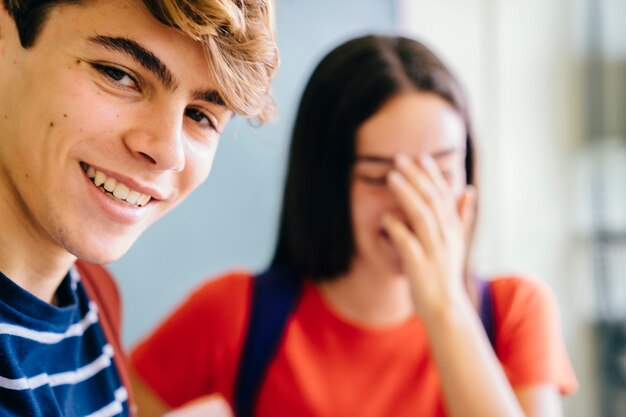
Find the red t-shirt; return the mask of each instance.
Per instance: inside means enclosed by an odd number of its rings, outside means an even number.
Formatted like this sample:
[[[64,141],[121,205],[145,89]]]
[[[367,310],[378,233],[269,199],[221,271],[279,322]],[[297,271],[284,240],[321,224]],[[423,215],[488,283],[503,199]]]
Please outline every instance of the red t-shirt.
[[[444,416],[443,395],[436,367],[429,353],[426,330],[417,317],[390,328],[368,328],[346,321],[332,311],[312,284],[307,283],[301,301],[287,324],[286,332],[260,391],[255,415],[262,417],[317,417]],[[131,360],[137,372],[169,405],[176,407],[202,395],[219,392],[232,404],[234,386],[249,310],[251,275],[245,272],[235,272],[205,283],[158,328],[133,350]],[[577,385],[561,336],[556,304],[549,289],[541,283],[516,277],[501,277],[492,282],[496,328],[496,352],[513,387],[550,383],[563,393],[571,392]]]

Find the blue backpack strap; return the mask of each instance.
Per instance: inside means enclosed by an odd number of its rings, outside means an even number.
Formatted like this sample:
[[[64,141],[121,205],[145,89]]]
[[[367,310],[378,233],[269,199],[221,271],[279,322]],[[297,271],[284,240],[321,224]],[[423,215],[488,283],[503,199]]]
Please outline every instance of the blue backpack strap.
[[[235,386],[234,401],[236,417],[252,417],[260,388],[270,363],[276,353],[287,323],[300,298],[302,284],[300,278],[291,269],[284,267],[271,269],[253,278],[252,296],[248,327],[246,333]],[[480,315],[481,320],[492,347],[495,352],[495,321],[492,289],[489,281],[477,279],[481,296]]]
[[[276,353],[284,332],[287,322],[299,300],[302,286],[300,277],[288,267],[275,267],[253,278],[252,293],[248,327],[246,333],[235,386],[234,403],[237,417],[252,417],[260,388],[270,363]]]
[[[493,296],[492,287],[490,281],[478,279],[478,283],[481,295],[480,316],[482,323],[491,345],[495,353],[496,343],[496,330],[495,317],[493,303]]]

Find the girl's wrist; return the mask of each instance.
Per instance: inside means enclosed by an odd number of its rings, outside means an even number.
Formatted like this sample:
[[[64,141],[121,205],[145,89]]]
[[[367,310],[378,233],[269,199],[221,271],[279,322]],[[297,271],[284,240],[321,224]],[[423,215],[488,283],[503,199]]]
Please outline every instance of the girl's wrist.
[[[476,312],[469,296],[466,291],[465,292],[462,287],[457,290],[450,293],[448,297],[440,302],[427,308],[423,313],[422,318],[427,328],[453,328],[459,326],[466,326],[469,321],[476,320]]]

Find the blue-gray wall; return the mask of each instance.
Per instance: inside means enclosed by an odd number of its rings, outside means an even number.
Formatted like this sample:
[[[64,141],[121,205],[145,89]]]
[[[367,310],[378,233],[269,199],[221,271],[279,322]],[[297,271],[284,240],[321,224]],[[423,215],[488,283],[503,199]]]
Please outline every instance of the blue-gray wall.
[[[181,205],[145,233],[123,259],[110,265],[121,286],[125,307],[124,339],[127,345],[132,345],[206,277],[233,268],[260,269],[267,263],[273,252],[278,214],[283,185],[283,175],[290,131],[301,92],[313,68],[323,55],[343,40],[369,31],[388,32],[393,30],[394,10],[392,0],[277,0],[277,27],[282,63],[274,84],[274,92],[279,108],[279,118],[276,123],[258,128],[251,127],[244,119],[234,119],[222,136],[212,173],[206,183]]]

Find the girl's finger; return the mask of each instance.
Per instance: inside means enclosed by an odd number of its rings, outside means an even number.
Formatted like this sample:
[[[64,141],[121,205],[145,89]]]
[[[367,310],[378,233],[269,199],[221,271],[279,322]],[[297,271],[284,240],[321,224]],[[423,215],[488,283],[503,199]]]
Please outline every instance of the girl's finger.
[[[443,197],[449,199],[453,199],[453,194],[451,188],[449,184],[446,180],[440,169],[435,162],[433,158],[430,155],[426,154],[420,157],[420,166],[425,172],[434,185],[439,194]]]
[[[403,154],[398,154],[395,159],[395,166],[408,180],[418,191],[426,202],[433,210],[438,212],[441,208],[441,194],[424,169],[415,164],[409,157]]]
[[[406,273],[413,275],[419,269],[418,266],[423,260],[425,256],[424,248],[402,221],[392,214],[388,213],[383,216],[382,223],[383,227],[389,235],[391,240],[398,251],[404,268]]]
[[[396,157],[396,165],[400,171],[408,181],[417,191],[425,202],[433,214],[436,221],[436,226],[442,238],[445,236],[445,229],[450,222],[450,215],[444,204],[442,194],[436,189],[435,185],[428,177],[426,172],[405,155],[401,154]]]
[[[469,184],[464,190],[458,202],[458,211],[464,231],[465,243],[470,241],[476,218],[477,193],[475,187]]]
[[[396,198],[401,208],[406,215],[409,224],[417,238],[427,253],[431,253],[435,250],[442,238],[440,227],[434,213],[421,196],[402,174],[393,169],[388,175],[388,181],[390,189]]]

